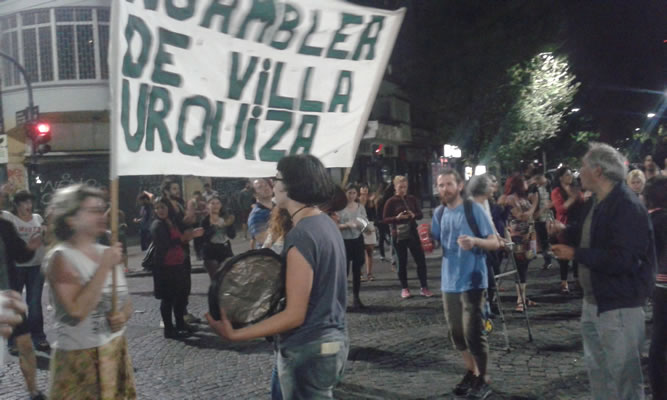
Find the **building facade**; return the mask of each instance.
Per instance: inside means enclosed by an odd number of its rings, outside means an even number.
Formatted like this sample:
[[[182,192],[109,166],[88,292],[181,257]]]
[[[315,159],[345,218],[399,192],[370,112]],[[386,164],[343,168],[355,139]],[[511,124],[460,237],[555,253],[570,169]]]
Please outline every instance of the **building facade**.
[[[7,60],[2,59],[0,75],[2,86],[2,114],[7,141],[7,159],[2,168],[4,176],[18,188],[28,188],[36,194],[41,204],[47,203],[54,190],[72,183],[86,183],[96,186],[108,185],[110,129],[109,119],[110,95],[108,81],[109,72],[107,60],[110,24],[110,0],[67,1],[9,0],[0,2],[0,51],[12,57],[22,64],[32,84],[34,103],[39,109],[40,119],[50,122],[52,132],[51,151],[32,160],[23,129],[16,117],[28,106],[28,96],[25,81],[17,68]]]

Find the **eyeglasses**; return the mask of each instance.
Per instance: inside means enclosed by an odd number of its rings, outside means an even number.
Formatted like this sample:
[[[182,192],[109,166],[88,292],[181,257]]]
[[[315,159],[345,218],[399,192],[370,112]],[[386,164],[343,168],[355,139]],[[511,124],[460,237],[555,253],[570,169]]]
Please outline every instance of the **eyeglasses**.
[[[284,181],[284,179],[279,177],[273,177],[272,179],[275,181]]]

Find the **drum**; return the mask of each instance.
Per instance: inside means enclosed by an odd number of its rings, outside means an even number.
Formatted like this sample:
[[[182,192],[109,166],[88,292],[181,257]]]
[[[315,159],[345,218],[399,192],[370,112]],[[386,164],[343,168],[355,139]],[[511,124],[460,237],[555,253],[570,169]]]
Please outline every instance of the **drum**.
[[[369,227],[369,221],[361,217],[357,217],[356,220],[356,222],[362,233],[364,233]]]
[[[285,288],[285,260],[269,248],[249,251],[230,258],[214,276],[212,280],[208,295],[210,315],[216,320],[220,319],[220,308],[222,307],[234,328],[239,328],[256,323],[280,311],[284,304]]]
[[[431,253],[434,247],[433,242],[430,236],[430,225],[425,223],[418,226],[418,232],[422,248],[425,253]]]
[[[363,236],[365,246],[376,245],[377,243],[376,230],[373,222],[372,221],[368,221],[368,226],[367,224],[366,229],[363,230]]]

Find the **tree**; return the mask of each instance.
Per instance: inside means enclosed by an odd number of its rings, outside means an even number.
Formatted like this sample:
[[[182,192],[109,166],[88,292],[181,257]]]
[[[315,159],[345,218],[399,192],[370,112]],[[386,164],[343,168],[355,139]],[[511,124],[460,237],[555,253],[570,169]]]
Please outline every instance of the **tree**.
[[[518,96],[508,114],[506,121],[501,130],[504,144],[500,145],[499,152],[500,159],[507,163],[515,163],[525,157],[530,157],[550,139],[556,136],[564,121],[564,117],[568,114],[574,97],[580,85],[576,80],[576,76],[570,72],[567,60],[564,56],[553,55],[552,53],[543,53],[534,57],[525,65],[516,65],[509,70],[513,86],[518,87]]]

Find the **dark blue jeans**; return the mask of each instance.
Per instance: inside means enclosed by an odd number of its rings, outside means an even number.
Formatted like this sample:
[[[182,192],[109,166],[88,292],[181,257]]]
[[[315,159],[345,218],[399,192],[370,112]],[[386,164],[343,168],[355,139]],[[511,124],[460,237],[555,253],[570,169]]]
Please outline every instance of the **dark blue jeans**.
[[[11,288],[17,292],[21,293],[24,287],[26,288],[26,301],[28,308],[27,322],[33,341],[41,340],[46,338],[43,326],[42,297],[43,288],[45,280],[39,265],[27,267],[16,267],[14,276],[11,283]]]
[[[667,376],[667,289],[656,287],[654,292],[653,301],[653,319],[654,323],[651,344],[649,354],[649,376],[654,400],[663,400],[667,399],[667,383],[665,379]]]

